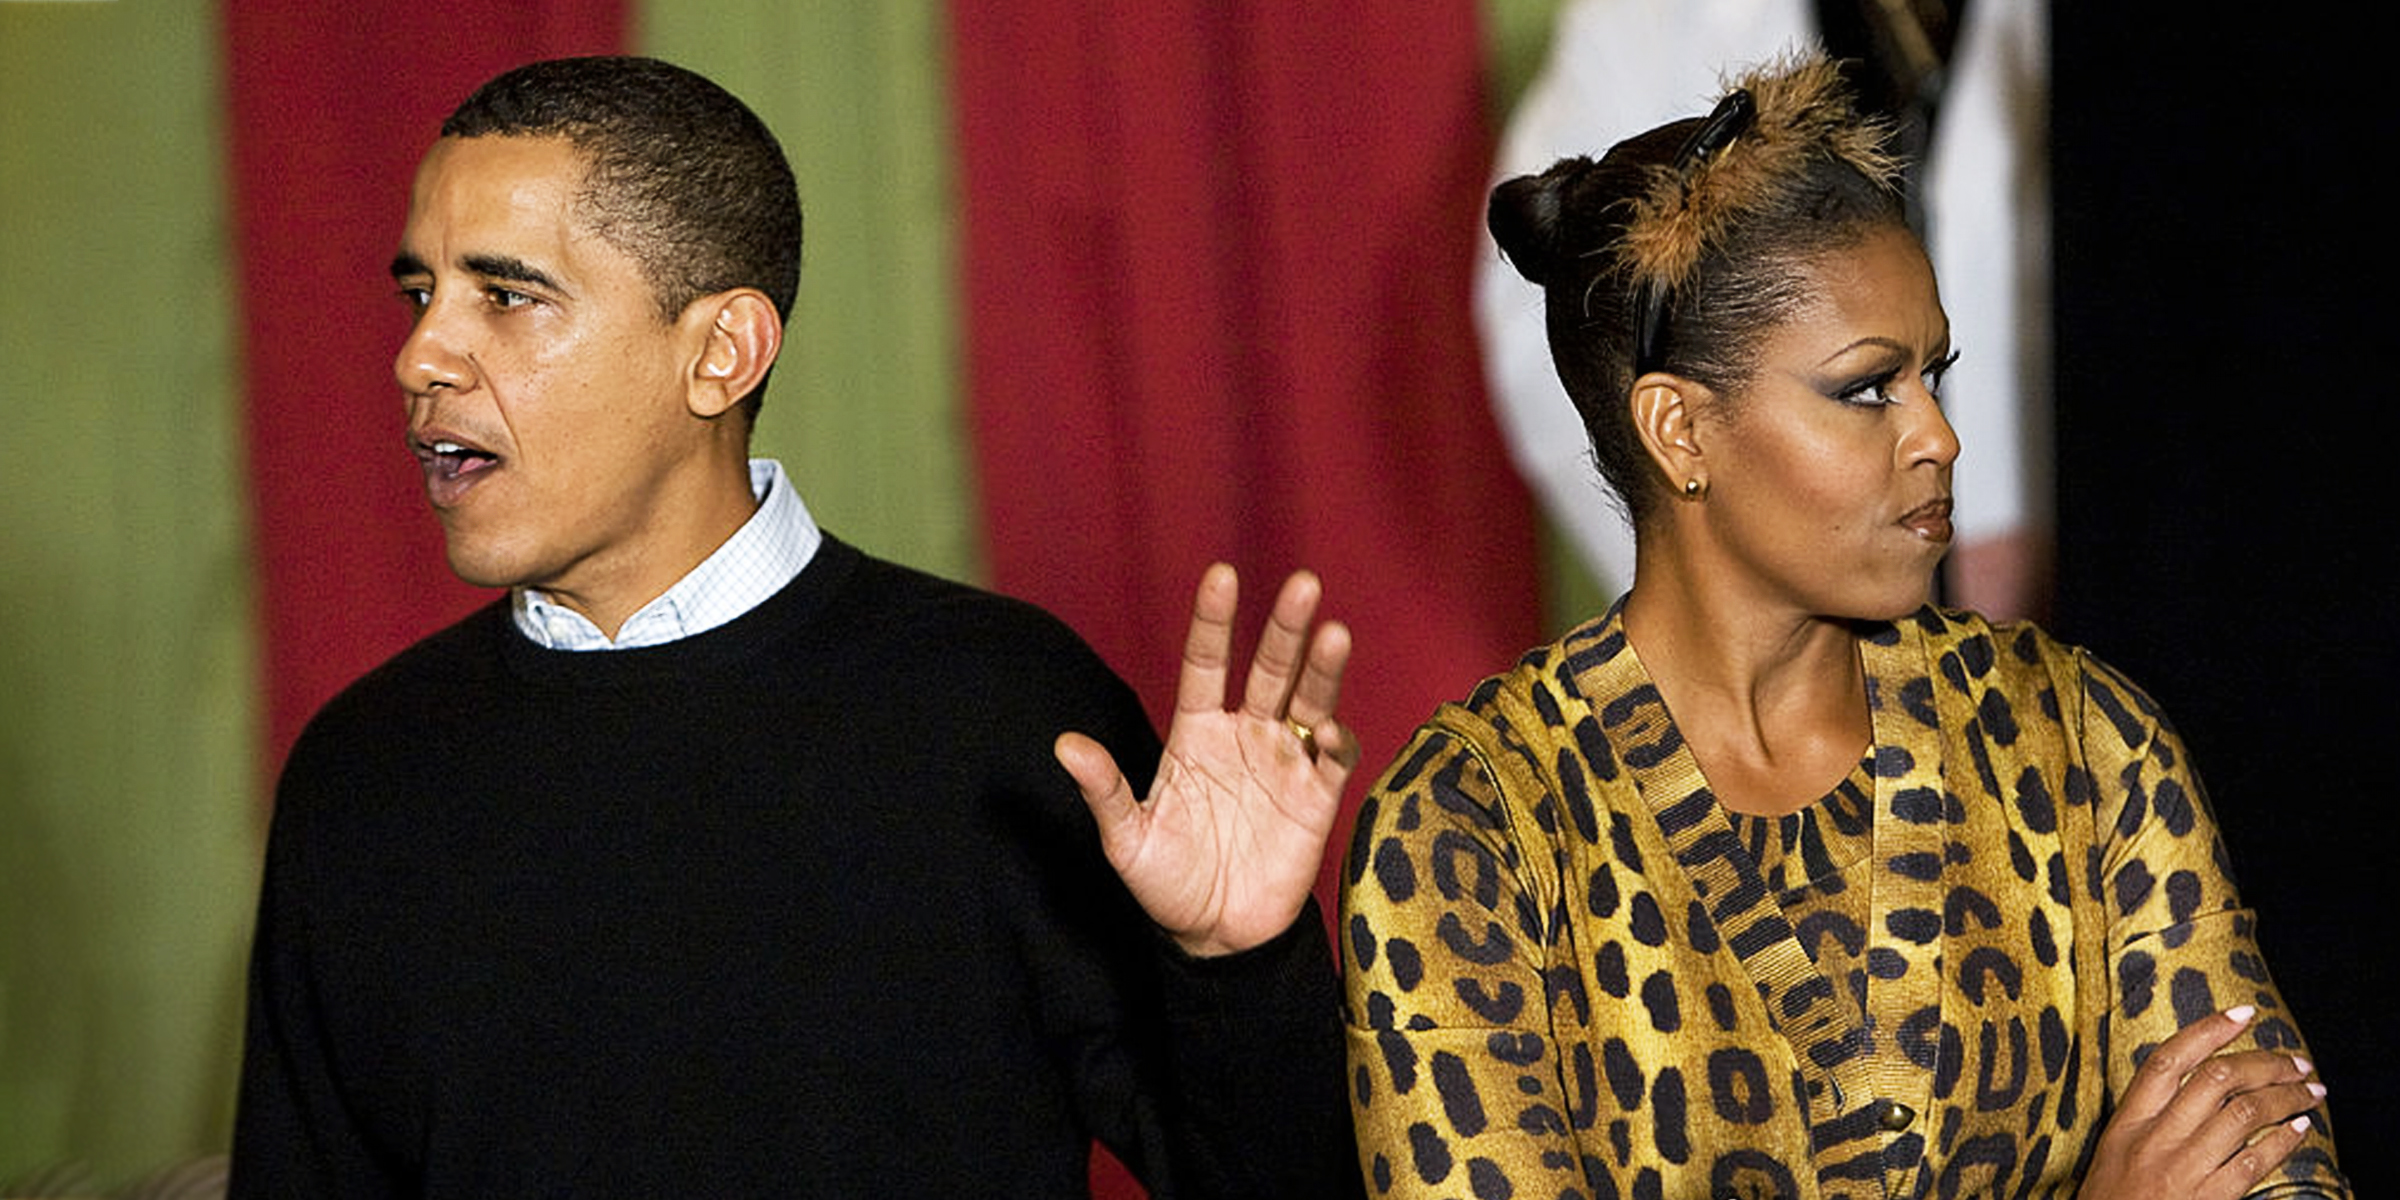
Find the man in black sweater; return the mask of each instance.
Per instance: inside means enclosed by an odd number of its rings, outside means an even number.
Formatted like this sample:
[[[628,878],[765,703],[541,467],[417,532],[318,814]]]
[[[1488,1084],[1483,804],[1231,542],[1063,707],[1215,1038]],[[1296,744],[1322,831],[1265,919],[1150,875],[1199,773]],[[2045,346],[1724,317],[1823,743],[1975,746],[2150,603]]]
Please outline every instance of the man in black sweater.
[[[744,105],[698,76],[648,59],[534,63],[490,81],[453,114],[420,168],[393,273],[416,318],[395,364],[415,449],[457,573],[510,595],[376,668],[316,715],[280,780],[257,932],[231,1190],[238,1196],[597,1195],[1072,1196],[1084,1193],[1090,1141],[1105,1141],[1158,1196],[1336,1196],[1353,1190],[1334,975],[1309,890],[1358,748],[1333,716],[1348,635],[1316,620],[1317,584],[1298,575],[1279,594],[1235,710],[1224,709],[1236,584],[1224,567],[1202,580],[1174,723],[1163,751],[1129,691],[1070,631],[1034,608],[877,561],[818,529],[775,463],[747,459],[748,435],[797,285],[800,210],[780,148]]]

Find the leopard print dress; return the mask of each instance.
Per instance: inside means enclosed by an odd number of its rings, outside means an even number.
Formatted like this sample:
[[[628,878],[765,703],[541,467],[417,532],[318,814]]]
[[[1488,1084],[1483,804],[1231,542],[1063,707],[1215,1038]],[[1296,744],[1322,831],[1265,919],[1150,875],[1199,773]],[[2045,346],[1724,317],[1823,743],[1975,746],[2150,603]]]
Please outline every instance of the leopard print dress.
[[[1738,822],[1717,804],[1612,610],[1435,714],[1366,799],[1345,868],[1342,928],[1353,1097],[1362,1166],[1373,1195],[1677,1200],[2071,1196],[2091,1146],[2142,1056],[2185,1023],[2240,1003],[2260,1011],[2237,1045],[2306,1051],[2266,971],[2207,805],[2176,736],[2145,694],[2100,663],[2034,629],[1931,608],[1861,634],[1875,740],[1852,778],[1795,819]],[[2346,1196],[2321,1108],[2307,1141],[2253,1196]]]

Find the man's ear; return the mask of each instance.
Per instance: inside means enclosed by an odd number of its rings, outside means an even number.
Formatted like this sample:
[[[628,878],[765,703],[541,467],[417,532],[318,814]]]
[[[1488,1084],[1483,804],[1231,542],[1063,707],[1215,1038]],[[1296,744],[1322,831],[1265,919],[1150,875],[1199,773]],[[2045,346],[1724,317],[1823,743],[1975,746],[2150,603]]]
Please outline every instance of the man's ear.
[[[780,351],[784,328],[771,300],[755,289],[738,288],[700,298],[687,308],[682,321],[701,339],[687,389],[687,406],[701,418],[714,418],[734,408],[761,383]]]

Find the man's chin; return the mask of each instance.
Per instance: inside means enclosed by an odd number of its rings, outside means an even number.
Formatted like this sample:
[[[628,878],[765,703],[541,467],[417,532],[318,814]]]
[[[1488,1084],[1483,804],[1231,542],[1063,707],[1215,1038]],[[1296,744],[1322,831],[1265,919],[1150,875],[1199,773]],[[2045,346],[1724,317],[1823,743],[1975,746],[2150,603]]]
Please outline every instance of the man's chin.
[[[462,539],[452,536],[446,544],[446,554],[449,567],[460,580],[472,586],[483,588],[506,589],[527,585],[528,573],[523,565],[506,556],[492,553],[488,548],[462,543]]]

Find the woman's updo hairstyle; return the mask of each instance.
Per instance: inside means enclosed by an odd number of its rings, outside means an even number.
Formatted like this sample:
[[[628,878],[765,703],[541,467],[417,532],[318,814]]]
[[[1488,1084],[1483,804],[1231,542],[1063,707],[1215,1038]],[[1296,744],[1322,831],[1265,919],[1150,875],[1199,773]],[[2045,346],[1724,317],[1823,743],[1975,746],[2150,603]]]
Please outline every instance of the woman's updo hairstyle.
[[[1554,365],[1588,432],[1600,470],[1638,528],[1659,496],[1659,482],[1632,425],[1629,398],[1639,374],[1662,370],[1696,381],[1723,398],[1736,398],[1750,382],[1762,338],[1807,299],[1810,264],[1884,227],[1905,226],[1898,161],[1885,149],[1890,127],[1857,111],[1836,65],[1818,54],[1762,66],[1739,80],[1709,117],[1677,121],[1625,140],[1599,160],[1568,157],[1540,174],[1506,180],[1491,195],[1486,224],[1511,265],[1545,291],[1547,329]]]

